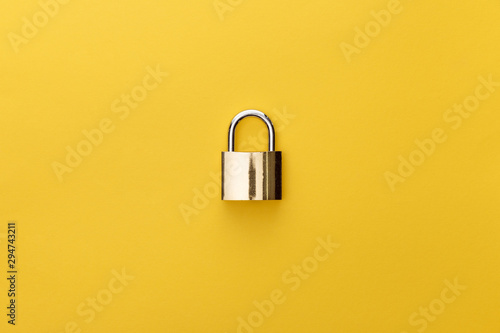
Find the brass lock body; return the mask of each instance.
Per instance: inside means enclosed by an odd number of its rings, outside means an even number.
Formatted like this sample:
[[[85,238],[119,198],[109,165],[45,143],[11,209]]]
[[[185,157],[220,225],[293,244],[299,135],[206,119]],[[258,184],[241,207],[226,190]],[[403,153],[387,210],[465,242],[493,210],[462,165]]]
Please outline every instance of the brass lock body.
[[[241,112],[234,117],[230,124],[228,138],[228,152],[222,152],[222,200],[282,200],[282,156],[281,151],[275,151],[275,136],[273,124],[269,118],[262,112],[255,110],[247,110]],[[240,120],[250,116],[257,117],[264,121],[268,128],[269,146],[269,151],[259,152],[234,152],[235,131],[236,126]]]

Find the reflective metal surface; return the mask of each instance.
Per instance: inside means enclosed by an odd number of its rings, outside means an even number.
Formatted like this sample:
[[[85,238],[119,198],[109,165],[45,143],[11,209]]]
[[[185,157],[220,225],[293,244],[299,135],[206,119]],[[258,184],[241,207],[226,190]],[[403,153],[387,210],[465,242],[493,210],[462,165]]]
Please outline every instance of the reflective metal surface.
[[[281,172],[282,168],[281,164],[282,160],[280,151],[274,151],[275,147],[274,127],[270,119],[262,112],[255,110],[247,110],[241,112],[234,117],[230,124],[228,136],[228,152],[222,152],[222,200],[281,200],[282,192]],[[248,116],[254,116],[259,118],[265,122],[268,128],[269,142],[269,151],[265,152],[234,152],[235,129],[239,121]]]
[[[222,152],[222,200],[281,200],[282,196],[281,179],[281,152],[277,151],[269,152]]]
[[[231,122],[229,129],[228,140],[228,151],[230,152],[234,151],[235,132],[236,126],[240,120],[246,117],[252,116],[257,117],[264,121],[267,126],[268,130],[269,144],[269,151],[274,151],[275,147],[275,137],[274,128],[272,123],[270,119],[263,113],[259,111],[255,110],[247,110],[241,112],[235,116]]]

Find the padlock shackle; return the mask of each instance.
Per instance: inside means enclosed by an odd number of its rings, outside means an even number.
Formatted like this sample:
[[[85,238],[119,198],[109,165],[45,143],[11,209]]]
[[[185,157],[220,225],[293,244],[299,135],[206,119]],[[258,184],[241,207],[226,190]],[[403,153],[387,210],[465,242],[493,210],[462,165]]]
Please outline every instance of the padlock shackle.
[[[269,147],[269,151],[275,151],[275,134],[273,125],[270,119],[263,113],[257,110],[246,110],[237,114],[232,120],[229,128],[228,143],[228,151],[233,153],[235,145],[235,132],[236,126],[239,122],[241,120],[246,117],[252,116],[260,118],[267,125],[268,131]]]

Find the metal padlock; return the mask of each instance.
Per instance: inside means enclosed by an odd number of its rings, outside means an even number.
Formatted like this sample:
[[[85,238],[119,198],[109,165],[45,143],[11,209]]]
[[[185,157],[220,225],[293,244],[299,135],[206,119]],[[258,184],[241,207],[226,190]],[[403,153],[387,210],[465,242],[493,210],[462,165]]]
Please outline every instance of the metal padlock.
[[[281,200],[282,196],[281,167],[282,158],[281,151],[275,151],[275,136],[273,124],[269,118],[262,112],[255,110],[247,110],[241,112],[234,117],[230,124],[228,138],[228,152],[222,152],[222,200]],[[240,120],[249,116],[257,117],[264,121],[268,128],[269,146],[269,151],[261,152],[234,152],[235,131],[236,126]]]

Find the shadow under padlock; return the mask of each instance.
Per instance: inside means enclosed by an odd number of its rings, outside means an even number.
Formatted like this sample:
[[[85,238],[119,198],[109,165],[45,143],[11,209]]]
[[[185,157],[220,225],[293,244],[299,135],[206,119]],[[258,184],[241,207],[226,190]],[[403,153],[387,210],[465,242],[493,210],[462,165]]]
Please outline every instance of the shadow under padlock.
[[[221,196],[222,200],[260,201],[261,200],[281,200],[282,196],[282,157],[280,151],[275,151],[275,134],[273,125],[270,119],[262,112],[255,110],[247,110],[241,112],[233,118],[230,125],[228,136],[228,152],[222,152],[222,173]],[[269,150],[260,152],[238,152],[234,151],[235,143],[235,132],[237,124],[244,118],[249,116],[260,118],[266,125],[268,129]]]

